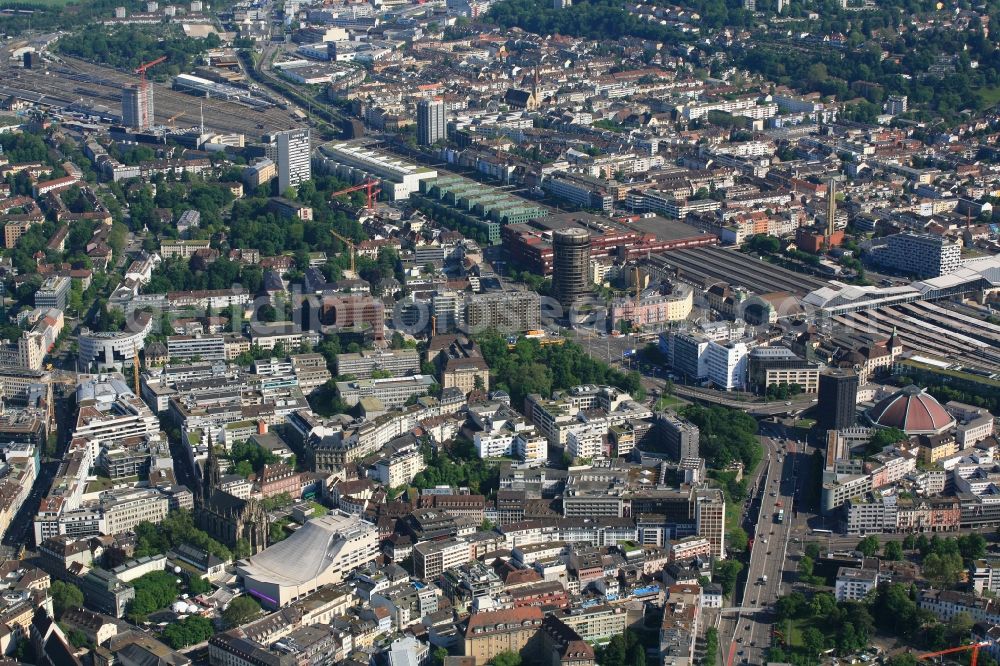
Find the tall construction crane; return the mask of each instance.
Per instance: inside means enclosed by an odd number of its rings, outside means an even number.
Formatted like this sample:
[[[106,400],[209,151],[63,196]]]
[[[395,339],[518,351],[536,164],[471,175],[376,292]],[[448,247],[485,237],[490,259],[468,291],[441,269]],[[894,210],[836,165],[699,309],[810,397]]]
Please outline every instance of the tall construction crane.
[[[364,190],[366,194],[366,208],[373,211],[376,209],[374,204],[376,197],[380,194],[379,181],[374,179],[366,179],[365,181],[357,185],[332,193],[330,197],[334,197],[355,192]]]
[[[989,646],[991,642],[980,642],[961,646],[943,650],[919,655],[917,659],[923,661],[938,656],[971,650],[972,652],[970,662],[970,666],[977,666],[978,655],[980,648]]]
[[[162,56],[149,62],[142,64],[133,71],[140,76],[140,82],[139,86],[140,96],[140,114],[142,127],[147,127],[153,123],[153,117],[146,118],[144,116],[148,113],[151,117],[152,113],[152,104],[148,101],[148,82],[146,76],[147,70],[167,60],[167,56]]]
[[[375,199],[381,192],[378,180],[369,178],[357,185],[340,190],[331,194],[331,198],[359,191],[365,191],[366,197],[366,209],[373,211],[375,210]],[[355,260],[356,252],[356,247],[353,241],[333,230],[331,230],[332,235],[347,245],[350,255],[350,269],[353,274],[356,270]]]
[[[146,71],[154,66],[167,60],[167,56],[162,56],[152,61],[142,64],[134,70],[134,73],[139,74],[141,81],[140,85],[143,89],[147,85],[146,80]]]
[[[350,264],[350,271],[354,274],[356,270],[355,263],[355,259],[356,247],[353,241],[333,230],[331,230],[331,234],[345,244],[349,248]]]

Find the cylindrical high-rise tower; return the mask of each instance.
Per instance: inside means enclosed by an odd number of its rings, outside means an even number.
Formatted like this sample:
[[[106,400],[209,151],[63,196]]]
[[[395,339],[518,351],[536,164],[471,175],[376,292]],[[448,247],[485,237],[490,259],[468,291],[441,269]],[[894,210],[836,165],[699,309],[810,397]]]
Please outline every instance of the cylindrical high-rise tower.
[[[555,230],[553,237],[553,265],[554,269],[553,284],[555,296],[564,307],[568,307],[590,290],[589,272],[590,236],[585,230],[577,228]]]

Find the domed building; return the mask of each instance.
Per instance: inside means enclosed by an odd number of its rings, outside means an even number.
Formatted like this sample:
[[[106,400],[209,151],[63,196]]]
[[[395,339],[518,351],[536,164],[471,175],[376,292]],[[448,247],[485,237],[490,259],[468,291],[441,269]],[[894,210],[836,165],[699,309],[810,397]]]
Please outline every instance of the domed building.
[[[881,400],[868,411],[867,416],[874,426],[880,428],[896,428],[910,435],[939,435],[955,427],[955,420],[940,404],[936,399],[917,386],[910,385]]]

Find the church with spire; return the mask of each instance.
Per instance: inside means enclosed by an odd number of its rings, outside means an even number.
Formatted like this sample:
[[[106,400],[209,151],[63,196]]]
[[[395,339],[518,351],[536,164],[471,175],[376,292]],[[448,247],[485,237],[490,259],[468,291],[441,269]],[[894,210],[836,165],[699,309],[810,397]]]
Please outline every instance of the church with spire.
[[[202,472],[201,484],[195,488],[195,506],[194,517],[196,526],[218,541],[230,548],[235,548],[241,539],[248,544],[251,556],[267,547],[268,525],[267,513],[256,499],[242,499],[220,489],[221,471],[210,434],[208,434],[208,456]]]

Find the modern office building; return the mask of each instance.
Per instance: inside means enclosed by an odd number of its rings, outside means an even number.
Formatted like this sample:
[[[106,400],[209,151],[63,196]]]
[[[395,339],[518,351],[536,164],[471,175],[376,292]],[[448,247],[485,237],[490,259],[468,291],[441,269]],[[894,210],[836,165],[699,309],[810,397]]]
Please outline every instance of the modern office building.
[[[607,211],[611,211],[614,204],[614,197],[607,191],[607,181],[582,174],[563,172],[558,172],[545,180],[542,188],[548,193],[583,208]]]
[[[696,534],[709,540],[712,547],[712,555],[718,559],[726,558],[725,539],[725,499],[720,489],[707,489],[699,492],[695,498]]]
[[[557,298],[564,307],[569,307],[589,291],[590,283],[589,279],[590,237],[586,231],[578,228],[557,229],[553,235],[554,291]]]
[[[327,143],[319,148],[324,171],[353,183],[360,182],[367,178],[379,178],[382,196],[393,201],[409,199],[411,194],[420,191],[421,180],[434,179],[438,175],[436,170],[406,162],[397,157],[368,148],[357,142]]]
[[[464,538],[449,538],[419,543],[414,546],[412,556],[415,575],[425,580],[431,580],[447,569],[458,566],[467,562],[471,559],[471,551],[469,543]]]
[[[419,145],[431,145],[446,138],[447,132],[444,101],[438,99],[433,100],[421,100],[417,105],[417,140]]]
[[[663,441],[670,459],[677,462],[689,458],[699,458],[699,442],[700,432],[697,426],[690,422],[682,420],[666,412],[656,414],[656,432]]]
[[[820,370],[819,364],[804,360],[789,349],[781,346],[758,347],[750,351],[748,371],[749,389],[763,394],[770,386],[798,385],[804,393],[817,393]]]
[[[279,182],[279,193],[283,193],[289,188],[311,179],[311,152],[310,131],[307,127],[278,133],[277,138],[278,149],[277,154],[277,167]]]
[[[345,382],[336,382],[337,390],[346,405],[353,406],[365,398],[376,398],[385,409],[393,409],[403,406],[410,397],[414,395],[419,396],[427,394],[436,382],[432,376],[419,374],[406,377],[379,379],[369,379]]]
[[[180,359],[185,360],[196,358],[201,360],[212,361],[227,360],[225,336],[221,334],[215,335],[180,335],[168,336],[167,343],[168,357],[172,359]]]
[[[533,291],[499,291],[468,295],[465,304],[465,330],[472,335],[490,329],[495,329],[502,333],[517,333],[540,328],[541,322],[540,295]]]
[[[707,358],[706,351],[711,341],[705,336],[694,333],[678,333],[670,335],[669,344],[672,360],[672,367],[674,371],[694,381],[704,381],[708,376]]]
[[[76,582],[82,592],[89,607],[100,612],[118,618],[123,617],[129,605],[135,597],[135,589],[120,580],[111,572],[98,568],[94,568]]]
[[[136,354],[144,348],[146,338],[152,327],[152,316],[145,315],[135,317],[133,322],[129,323],[125,331],[117,332],[93,332],[86,328],[81,328],[78,340],[77,366],[81,368],[90,368],[95,365],[98,370],[112,369],[120,369],[133,363]]]
[[[741,342],[721,342],[710,341],[705,351],[708,379],[718,388],[725,390],[741,390],[746,386],[748,350],[746,343]]]
[[[959,268],[961,259],[961,250],[960,245],[933,234],[917,233],[908,231],[886,237],[884,246],[877,247],[873,255],[880,264],[911,275],[928,278],[932,278],[953,272]]]
[[[60,310],[65,310],[69,294],[72,284],[71,278],[63,276],[53,276],[46,279],[38,290],[34,295],[35,308],[56,308]]]
[[[818,384],[818,400],[817,407],[819,426],[827,430],[839,430],[854,425],[856,418],[856,412],[858,381],[858,375],[851,370],[831,368],[820,374]]]
[[[150,85],[143,88],[136,86],[126,86],[122,91],[122,116],[123,124],[130,129],[147,130],[152,126],[154,117],[153,94],[153,89]]]
[[[338,375],[351,375],[358,379],[370,379],[373,372],[379,371],[397,377],[418,373],[420,369],[420,361],[419,352],[414,349],[389,350],[365,350],[355,353],[346,353],[338,354],[336,358],[336,367]]]

